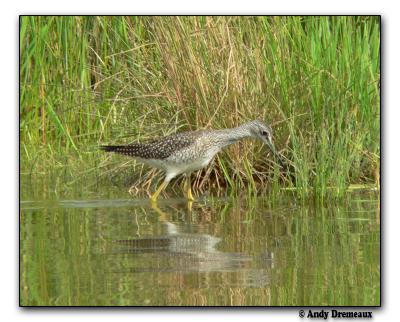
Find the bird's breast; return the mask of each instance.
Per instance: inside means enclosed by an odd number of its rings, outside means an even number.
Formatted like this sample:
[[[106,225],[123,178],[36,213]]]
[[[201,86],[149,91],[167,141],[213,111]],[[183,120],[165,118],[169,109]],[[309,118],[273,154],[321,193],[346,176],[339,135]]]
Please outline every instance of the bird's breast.
[[[203,139],[204,140],[198,140],[195,144],[191,146],[177,151],[165,160],[168,164],[167,171],[179,174],[180,173],[189,173],[203,168],[207,166],[216,154],[220,149],[217,145],[211,144]]]

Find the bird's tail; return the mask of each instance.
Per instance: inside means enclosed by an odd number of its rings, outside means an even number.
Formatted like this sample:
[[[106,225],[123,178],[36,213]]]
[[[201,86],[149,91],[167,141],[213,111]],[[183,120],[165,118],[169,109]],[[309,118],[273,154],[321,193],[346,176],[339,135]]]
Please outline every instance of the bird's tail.
[[[99,146],[100,150],[102,150],[106,152],[114,152],[118,149],[124,147],[122,146],[116,146],[106,145],[102,145],[104,146]]]
[[[138,156],[138,145],[134,144],[130,145],[108,145],[100,146],[99,148],[104,151],[107,152],[112,152],[125,155],[134,157]]]

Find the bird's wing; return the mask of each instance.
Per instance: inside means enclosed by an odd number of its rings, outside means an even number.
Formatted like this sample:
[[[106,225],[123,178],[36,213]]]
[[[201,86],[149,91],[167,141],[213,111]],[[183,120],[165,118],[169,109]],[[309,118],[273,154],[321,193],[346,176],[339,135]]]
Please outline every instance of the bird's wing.
[[[148,143],[138,143],[127,145],[118,145],[114,146],[108,145],[99,147],[103,150],[107,152],[113,152],[133,157],[144,159],[165,159],[174,153],[193,144],[201,135],[205,131],[197,131],[193,132],[183,132],[176,134],[171,135],[156,139]]]

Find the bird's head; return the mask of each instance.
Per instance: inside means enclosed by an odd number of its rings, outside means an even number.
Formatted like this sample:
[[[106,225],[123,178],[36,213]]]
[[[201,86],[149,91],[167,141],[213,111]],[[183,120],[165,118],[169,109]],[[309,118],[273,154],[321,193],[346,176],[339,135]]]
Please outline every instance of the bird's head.
[[[255,120],[249,123],[248,123],[250,134],[251,132],[252,137],[257,138],[261,140],[266,144],[268,145],[268,146],[275,155],[276,151],[273,142],[272,131],[271,127],[267,124],[259,120]]]

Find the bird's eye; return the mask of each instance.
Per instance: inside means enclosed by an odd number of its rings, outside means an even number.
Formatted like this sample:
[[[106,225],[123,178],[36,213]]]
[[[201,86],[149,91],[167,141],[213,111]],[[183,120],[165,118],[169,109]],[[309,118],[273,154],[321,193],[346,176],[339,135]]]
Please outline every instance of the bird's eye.
[[[268,136],[268,132],[267,131],[263,131],[260,133],[264,136]]]

